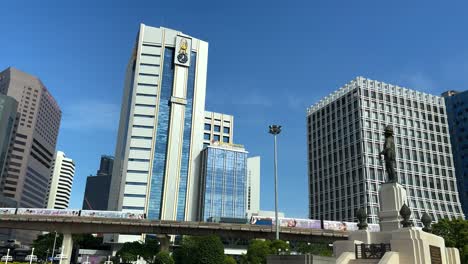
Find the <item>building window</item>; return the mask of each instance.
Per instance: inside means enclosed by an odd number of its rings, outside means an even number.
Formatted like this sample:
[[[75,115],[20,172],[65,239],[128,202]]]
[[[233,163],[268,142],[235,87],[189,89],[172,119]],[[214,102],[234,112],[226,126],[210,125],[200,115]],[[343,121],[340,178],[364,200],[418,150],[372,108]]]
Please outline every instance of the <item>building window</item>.
[[[211,125],[209,124],[205,124],[204,126],[204,130],[212,131],[211,130]]]
[[[220,135],[214,135],[213,140],[216,141],[220,141]]]
[[[230,128],[229,127],[225,127],[224,126],[223,131],[225,134],[229,134],[230,132]]]
[[[210,134],[206,133],[204,133],[204,139],[206,140],[210,140]]]
[[[219,125],[215,125],[214,127],[214,131],[216,132],[220,132],[221,127]]]
[[[223,136],[223,142],[228,143],[229,141],[229,137]]]

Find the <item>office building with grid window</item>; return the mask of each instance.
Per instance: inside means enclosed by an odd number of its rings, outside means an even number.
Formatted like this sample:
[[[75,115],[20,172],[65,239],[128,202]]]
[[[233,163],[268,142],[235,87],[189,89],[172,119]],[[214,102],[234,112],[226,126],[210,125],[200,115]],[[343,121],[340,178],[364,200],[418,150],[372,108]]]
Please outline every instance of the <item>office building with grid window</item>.
[[[51,167],[54,155],[61,117],[61,110],[53,97],[39,79],[26,73],[11,67],[0,73],[0,93],[13,97],[18,103],[17,113],[5,168],[2,175],[3,194],[17,201],[19,207],[28,207],[41,208],[45,205]]]
[[[247,219],[247,153],[243,147],[223,143],[206,146],[202,153],[202,166],[200,196],[200,215],[199,217],[201,221],[209,221],[213,218]]]
[[[307,109],[308,159],[309,185],[309,218],[344,221],[355,221],[355,211],[362,207],[367,209],[369,223],[378,223],[379,200],[378,193],[380,184],[384,182],[383,163],[378,156],[383,147],[384,137],[383,133],[385,125],[393,125],[397,152],[397,173],[399,181],[405,188],[408,194],[408,204],[413,213],[414,221],[419,225],[421,214],[427,211],[435,221],[447,217],[451,219],[463,216],[458,195],[444,98],[361,77],[359,77]]]
[[[468,91],[461,92],[453,91],[447,91],[441,95],[445,98],[452,148],[454,162],[459,194],[463,210],[465,217],[468,217]]]
[[[127,69],[115,155],[114,166],[112,171],[111,190],[109,194],[109,210],[118,210],[145,213],[149,219],[188,221],[196,220],[198,213],[198,206],[200,163],[200,153],[203,147],[203,132],[208,50],[208,43],[171,29],[151,27],[141,24],[135,45]],[[121,236],[113,242],[121,242],[139,240],[138,236]]]
[[[4,196],[16,202],[18,207],[35,208],[43,208],[47,200],[47,192],[49,184],[50,172],[55,152],[61,118],[61,110],[57,103],[44,84],[36,77],[12,67],[0,72],[0,93],[14,98],[18,104],[11,140],[3,172],[1,190]],[[36,236],[35,232],[15,230],[10,233],[10,238],[15,238],[23,242],[30,242]]]
[[[205,110],[204,128],[204,132],[203,143],[205,147],[209,145],[213,142],[234,143],[233,139],[234,117],[231,115],[206,111]]]

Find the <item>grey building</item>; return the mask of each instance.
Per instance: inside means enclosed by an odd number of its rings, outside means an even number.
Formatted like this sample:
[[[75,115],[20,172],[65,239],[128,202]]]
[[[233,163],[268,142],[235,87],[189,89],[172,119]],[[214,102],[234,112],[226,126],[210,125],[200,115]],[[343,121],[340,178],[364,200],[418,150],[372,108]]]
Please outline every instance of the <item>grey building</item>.
[[[370,223],[378,223],[379,200],[378,191],[380,184],[384,182],[383,164],[379,158],[379,153],[383,147],[384,138],[383,133],[385,125],[393,125],[397,150],[397,172],[400,183],[406,188],[408,195],[408,202],[415,218],[419,220],[423,212],[427,212],[436,220],[447,217],[451,219],[463,216],[458,195],[444,98],[369,79],[359,77],[309,108],[307,113],[309,191],[309,218],[344,221],[355,221],[355,210],[361,207],[366,207]]]
[[[14,98],[18,103],[14,135],[12,139],[2,179],[4,183],[2,190],[4,195],[17,201],[19,207],[29,207],[42,208],[45,204],[49,182],[51,167],[55,151],[61,117],[61,111],[57,103],[42,82],[38,78],[11,67],[0,73],[0,93]]]
[[[0,176],[4,170],[4,166],[7,158],[10,141],[11,136],[14,130],[14,126],[17,112],[17,104],[16,100],[11,97],[0,94],[0,155]]]
[[[455,91],[448,91],[442,94],[446,102],[447,114],[451,139],[452,145],[452,149],[455,167],[455,171],[461,203],[466,217],[468,213],[468,91],[461,92]]]
[[[101,156],[100,167],[98,171],[96,176],[88,176],[86,181],[86,185],[82,208],[86,210],[107,210],[112,173],[112,169],[114,161],[114,157],[105,155]]]

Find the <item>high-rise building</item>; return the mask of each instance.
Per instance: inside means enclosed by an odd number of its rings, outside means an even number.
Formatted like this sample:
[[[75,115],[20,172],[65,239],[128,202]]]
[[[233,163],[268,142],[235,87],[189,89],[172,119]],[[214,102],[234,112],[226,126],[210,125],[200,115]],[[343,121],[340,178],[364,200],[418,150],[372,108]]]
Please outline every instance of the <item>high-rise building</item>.
[[[405,188],[408,194],[408,202],[418,225],[421,214],[427,211],[435,221],[447,217],[452,219],[463,216],[457,190],[444,98],[369,79],[359,77],[309,108],[307,112],[309,190],[309,218],[344,221],[355,221],[355,212],[358,208],[366,207],[370,223],[378,223],[379,200],[378,191],[380,184],[384,182],[383,164],[378,157],[383,147],[384,137],[383,133],[385,126],[392,125],[395,133],[395,142],[397,150],[397,174],[400,182]]]
[[[4,195],[17,201],[19,207],[29,207],[42,208],[46,202],[50,173],[55,151],[61,117],[61,111],[55,100],[41,81],[37,78],[14,68],[10,67],[0,73],[0,93],[13,97],[18,103],[17,113],[14,128],[14,133],[10,146],[2,181],[4,183],[2,191]]]
[[[0,177],[4,170],[4,166],[7,158],[11,135],[12,135],[17,112],[17,104],[16,100],[11,97],[0,94],[0,155]]]
[[[198,211],[200,153],[203,147],[203,129],[208,50],[208,43],[171,29],[150,27],[142,24],[128,65],[124,90],[109,201],[109,210],[118,210],[140,212],[146,212],[148,219],[177,220],[196,220]]]
[[[217,142],[205,148],[202,153],[202,165],[200,197],[200,215],[199,220],[204,221],[210,220],[210,218],[229,218],[246,219],[247,215],[247,210],[246,206],[247,198],[247,153],[243,148],[229,144]]]
[[[103,155],[101,156],[100,167],[98,171],[96,176],[87,176],[85,191],[82,208],[86,210],[107,210],[109,195],[110,186],[112,174],[112,170],[114,161],[114,157],[110,156]]]
[[[54,158],[52,165],[48,191],[48,197],[46,207],[50,209],[67,209],[69,205],[69,202],[71,194],[75,169],[75,165],[72,159],[66,157],[62,151],[57,151]]]
[[[448,91],[442,94],[445,99],[446,104],[448,121],[452,146],[453,157],[455,166],[455,171],[460,199],[465,217],[468,217],[468,91],[461,92],[453,91]]]
[[[258,213],[260,210],[260,160],[261,162],[260,156],[253,157],[247,158],[247,199],[246,208],[248,216]]]
[[[210,145],[210,143],[214,142],[233,143],[234,123],[234,117],[231,115],[206,111],[205,110],[204,129],[203,142],[204,146]]]

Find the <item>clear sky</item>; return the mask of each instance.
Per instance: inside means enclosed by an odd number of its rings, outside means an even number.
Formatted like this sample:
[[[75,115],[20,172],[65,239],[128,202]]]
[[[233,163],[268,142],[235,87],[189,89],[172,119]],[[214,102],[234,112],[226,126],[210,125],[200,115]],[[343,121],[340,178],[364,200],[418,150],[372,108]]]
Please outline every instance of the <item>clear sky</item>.
[[[468,83],[468,3],[448,1],[259,1],[252,0],[222,1],[102,1],[29,1],[2,1],[0,9],[0,70],[13,66],[40,77],[59,103],[63,112],[58,148],[76,161],[76,171],[71,202],[72,208],[81,208],[86,176],[96,173],[101,154],[114,154],[125,70],[141,22],[151,26],[162,26],[178,30],[209,42],[209,56],[206,110],[235,115],[235,142],[245,145],[250,154],[262,156],[261,179],[261,209],[274,210],[273,181],[273,138],[268,133],[268,124],[283,124],[283,131],[279,136],[279,208],[289,216],[306,217],[308,213],[306,126],[306,108],[357,76],[363,76],[435,94],[448,89],[466,90]]]

